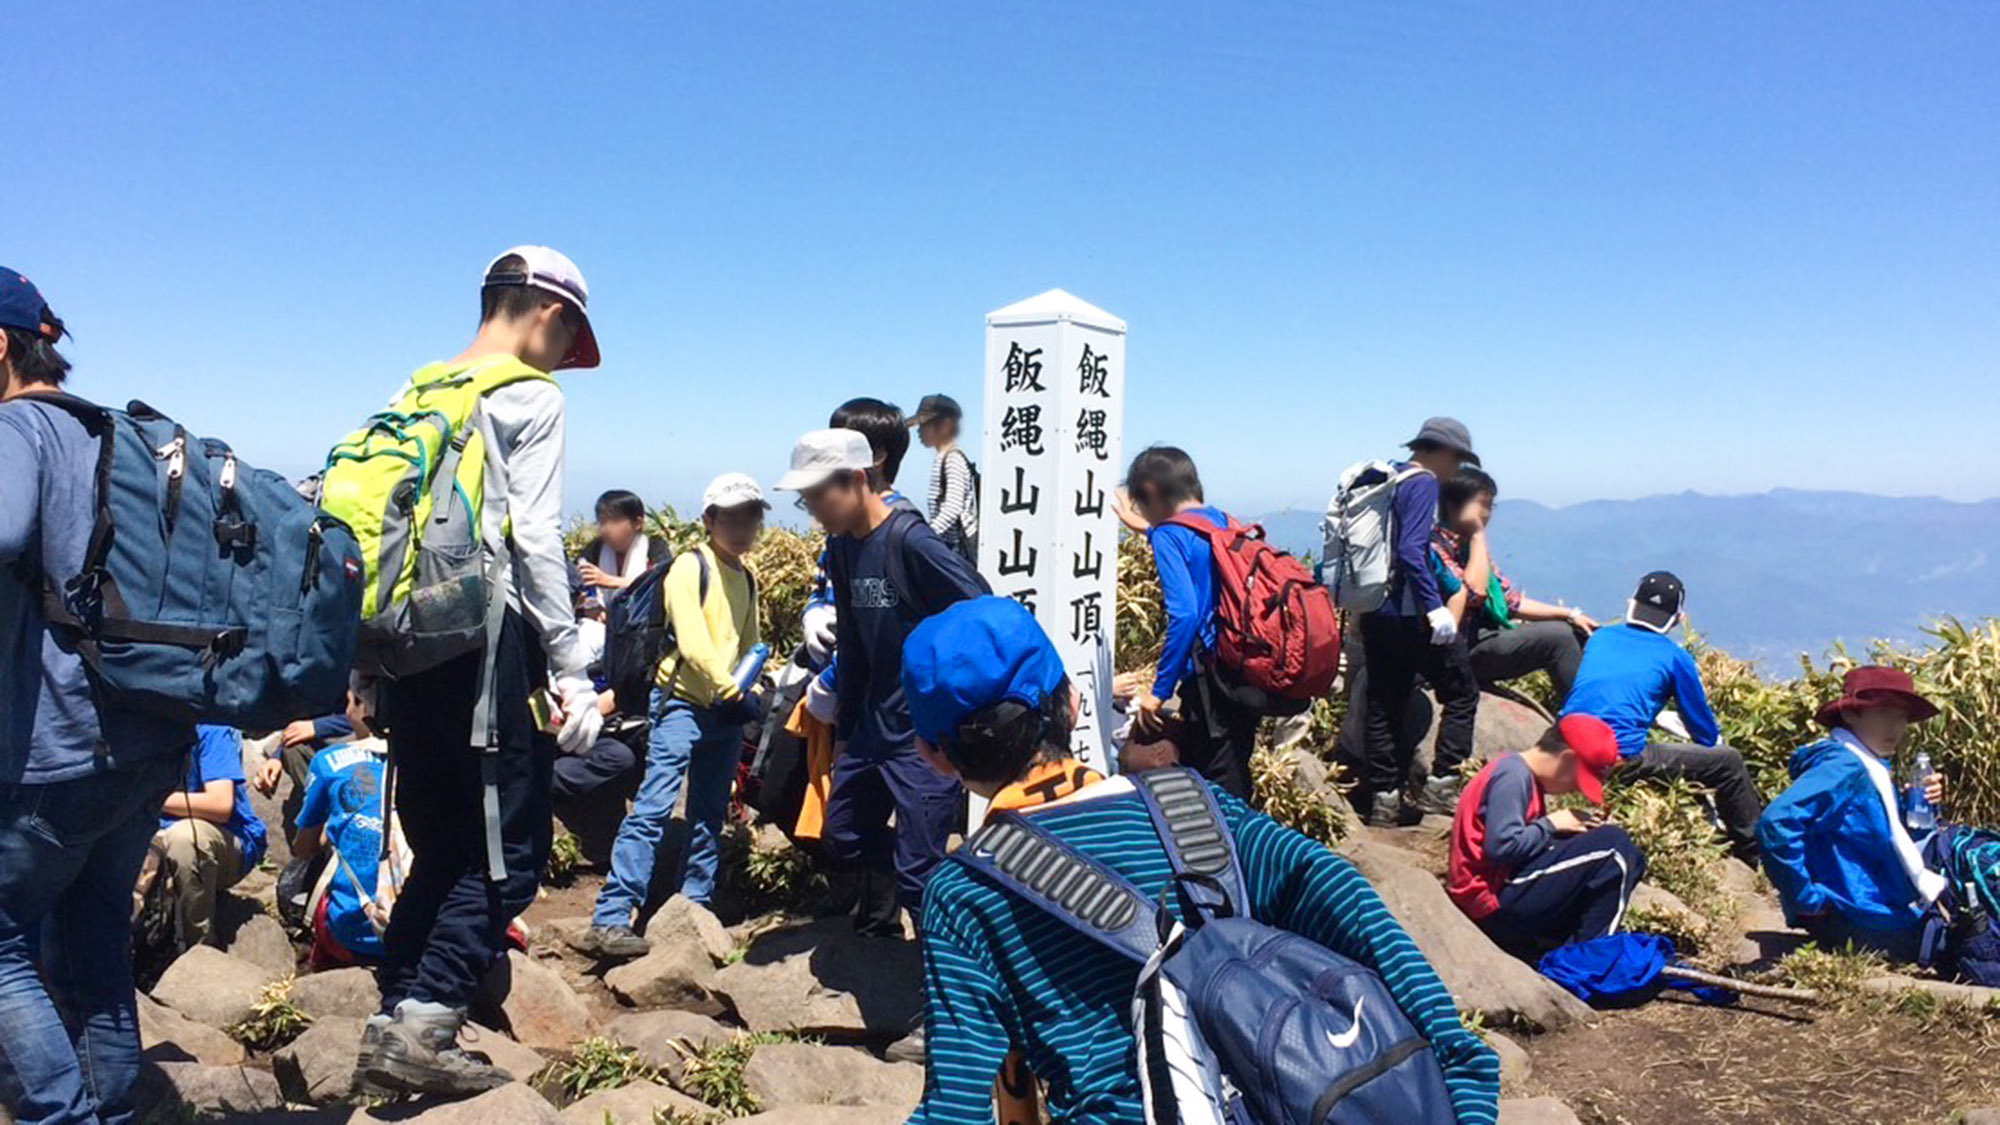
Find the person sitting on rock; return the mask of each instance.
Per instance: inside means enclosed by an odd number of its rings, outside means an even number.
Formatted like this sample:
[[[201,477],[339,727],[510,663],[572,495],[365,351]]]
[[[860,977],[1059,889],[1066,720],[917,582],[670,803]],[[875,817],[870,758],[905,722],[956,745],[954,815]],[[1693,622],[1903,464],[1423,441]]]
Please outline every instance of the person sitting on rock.
[[[1044,910],[1032,908],[971,864],[947,861],[930,878],[922,921],[927,996],[927,1083],[912,1125],[987,1125],[994,1120],[994,1082],[1012,1050],[1047,1084],[1054,1120],[1144,1121],[1131,1009],[1140,966]],[[1110,868],[1149,898],[1159,899],[1172,880],[1172,864],[1132,779],[1100,779],[1069,755],[1077,700],[1057,651],[1030,612],[1011,598],[988,596],[957,603],[919,624],[905,642],[900,678],[921,753],[929,765],[1000,807],[1012,807],[1059,840]],[[1338,854],[1258,813],[1211,782],[1242,867],[1249,915],[1323,944],[1377,973],[1441,1063],[1459,1122],[1493,1122],[1497,1116],[1498,1059],[1462,1025],[1449,992],[1363,876]],[[1062,795],[1051,802],[1035,799],[1051,786]]]
[[[1440,515],[1432,539],[1433,554],[1441,569],[1439,580],[1447,604],[1457,616],[1473,673],[1482,688],[1545,670],[1553,683],[1557,707],[1567,698],[1582,659],[1583,642],[1598,624],[1580,609],[1529,599],[1502,573],[1490,550],[1488,531],[1498,487],[1493,478],[1477,466],[1465,465],[1440,485]]]
[[[1911,725],[1935,717],[1939,708],[1915,690],[1908,673],[1889,667],[1863,666],[1846,673],[1842,695],[1819,709],[1816,718],[1831,734],[1797,749],[1788,763],[1792,784],[1770,804],[1758,825],[1765,871],[1780,895],[1788,922],[1809,932],[1824,949],[1854,944],[1902,961],[1918,960],[1925,913],[1947,886],[1946,876],[1926,865],[1919,840],[1905,823],[1903,804],[1888,764],[1904,743]],[[1935,773],[1923,782],[1933,804],[1943,798],[1944,778]]]
[[[155,838],[163,875],[173,880],[181,944],[190,947],[213,939],[217,897],[261,862],[266,846],[266,828],[249,803],[240,734],[231,727],[199,725],[184,787],[169,795],[162,806],[159,830]]]
[[[1554,947],[1618,933],[1632,893],[1645,871],[1646,858],[1622,827],[1605,822],[1599,810],[1550,809],[1549,798],[1575,792],[1601,806],[1604,781],[1618,761],[1618,745],[1611,727],[1593,715],[1566,715],[1526,751],[1493,759],[1466,785],[1453,820],[1447,890],[1452,900],[1502,949],[1531,961]]]
[[[355,737],[345,744],[328,748],[313,758],[293,844],[294,862],[310,865],[325,852],[327,865],[311,913],[312,935],[311,966],[315,971],[373,962],[382,955],[382,937],[410,858],[392,817],[385,832],[384,804],[387,745],[376,733],[362,696],[350,691],[347,716]],[[394,840],[388,865],[383,864],[385,835]]]
[[[1656,571],[1642,577],[1621,624],[1597,630],[1586,645],[1582,663],[1562,714],[1587,714],[1604,720],[1618,736],[1621,775],[1633,780],[1682,778],[1713,791],[1716,808],[1733,855],[1754,868],[1758,861],[1757,823],[1763,803],[1740,751],[1721,743],[1719,726],[1711,708],[1694,657],[1670,635],[1683,618],[1684,585],[1672,572]],[[1649,742],[1649,733],[1671,699],[1690,741]]]

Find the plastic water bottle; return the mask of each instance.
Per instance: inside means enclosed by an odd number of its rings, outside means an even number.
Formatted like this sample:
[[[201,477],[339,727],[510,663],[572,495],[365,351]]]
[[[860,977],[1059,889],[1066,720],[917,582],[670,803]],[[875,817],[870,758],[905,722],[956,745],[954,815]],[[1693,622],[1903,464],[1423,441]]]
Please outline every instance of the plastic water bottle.
[[[740,691],[747,694],[755,687],[771,651],[767,644],[760,642],[752,647],[745,655],[733,671],[732,677]]]
[[[1937,821],[1935,808],[1925,793],[1925,781],[1934,771],[1932,762],[1927,752],[1920,752],[1912,765],[1905,807],[1905,824],[1911,831],[1930,831],[1936,827]]]

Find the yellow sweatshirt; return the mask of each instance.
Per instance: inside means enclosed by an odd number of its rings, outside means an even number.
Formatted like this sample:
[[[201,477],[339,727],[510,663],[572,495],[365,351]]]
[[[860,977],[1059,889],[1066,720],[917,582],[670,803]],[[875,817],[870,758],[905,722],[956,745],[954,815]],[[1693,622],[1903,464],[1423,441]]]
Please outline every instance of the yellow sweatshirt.
[[[741,694],[731,678],[736,665],[761,638],[755,587],[746,569],[721,563],[708,543],[675,558],[665,580],[666,613],[676,637],[677,646],[663,657],[655,681],[663,688],[671,687],[676,698],[701,708],[733,699]],[[707,599],[701,597],[701,562],[696,553],[706,560],[709,578]]]

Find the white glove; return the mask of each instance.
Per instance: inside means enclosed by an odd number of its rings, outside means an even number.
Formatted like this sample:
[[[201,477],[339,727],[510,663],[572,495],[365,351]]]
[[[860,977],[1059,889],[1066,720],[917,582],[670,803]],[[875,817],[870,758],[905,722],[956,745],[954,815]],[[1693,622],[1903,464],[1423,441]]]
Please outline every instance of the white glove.
[[[558,680],[556,686],[564,717],[557,739],[561,752],[573,755],[582,754],[594,746],[601,733],[604,719],[598,707],[598,694],[590,680],[582,677],[565,677]]]
[[[808,607],[802,615],[802,628],[808,655],[815,666],[823,666],[835,645],[837,614],[836,607],[831,603],[822,603]]]
[[[808,686],[805,697],[805,701],[808,712],[823,723],[832,724],[837,716],[837,693],[824,685],[822,678],[815,676]]]
[[[1456,619],[1449,608],[1441,606],[1428,612],[1427,617],[1431,632],[1431,644],[1440,646],[1449,644],[1456,640],[1459,631]]]

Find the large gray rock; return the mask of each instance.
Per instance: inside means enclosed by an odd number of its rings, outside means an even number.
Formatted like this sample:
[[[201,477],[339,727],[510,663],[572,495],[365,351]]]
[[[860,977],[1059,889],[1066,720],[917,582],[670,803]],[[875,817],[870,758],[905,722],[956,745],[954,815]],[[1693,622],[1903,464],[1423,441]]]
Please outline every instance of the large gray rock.
[[[671,1080],[679,1081],[688,1053],[728,1041],[735,1033],[710,1017],[698,1013],[672,1010],[633,1012],[616,1018],[606,1025],[605,1032],[608,1037],[637,1051],[644,1060]]]
[[[596,1032],[595,1021],[577,994],[557,973],[516,950],[510,950],[505,961],[498,964],[488,982],[489,991],[497,1000],[514,1039],[539,1051],[564,1051]]]
[[[684,940],[669,942],[656,940],[650,952],[643,957],[617,966],[605,974],[605,985],[625,1004],[643,1008],[672,1008],[719,1016],[726,1008],[714,993],[717,971],[715,962],[701,947]]]
[[[1579,1118],[1563,1103],[1553,1098],[1545,1097],[1505,1099],[1500,1102],[1499,1125],[1580,1125]]]
[[[323,1105],[345,1100],[351,1091],[365,1020],[336,1016],[317,1020],[295,1040],[275,1052],[272,1058],[273,1073],[286,1100],[293,1103]]]
[[[248,1017],[263,988],[284,975],[205,945],[189,949],[171,964],[151,993],[152,997],[186,1016],[211,1027],[226,1030]]]
[[[292,1001],[302,1010],[316,1019],[339,1016],[364,1019],[380,1010],[380,996],[372,972],[363,968],[353,967],[311,973],[294,979]]]
[[[429,1098],[389,1103],[380,1107],[356,1111],[347,1125],[405,1125],[413,1121],[426,1125],[560,1125],[562,1119],[547,1099],[523,1083],[515,1082],[472,1098],[456,1101]]]
[[[668,1086],[652,1082],[636,1082],[616,1089],[593,1094],[574,1103],[560,1113],[561,1120],[568,1125],[652,1125],[655,1112],[677,1113],[695,1120],[706,1120],[716,1113],[711,1107]]]
[[[715,992],[727,1001],[747,1027],[758,1032],[797,1030],[836,1040],[890,1040],[904,1036],[923,1009],[921,957],[917,943],[856,936],[847,918],[831,918],[808,925],[769,933],[752,941],[741,960],[722,969],[715,978]]]
[[[1450,989],[1460,1010],[1480,1010],[1499,1023],[1518,1021],[1546,1030],[1559,1030],[1588,1018],[1591,1011],[1581,1001],[1498,948],[1451,902],[1433,875],[1397,856],[1394,850],[1360,839],[1344,841],[1340,849],[1365,875]]]
[[[201,1115],[224,1114],[245,1114],[282,1109],[284,1102],[275,1077],[266,1072],[244,1066],[212,1066],[191,1062],[144,1062],[134,1092],[135,1102],[142,1107],[179,1106]]]
[[[703,952],[717,965],[721,965],[733,951],[734,943],[723,925],[710,910],[677,893],[668,899],[648,921],[644,933],[656,950],[664,945],[692,947]]]
[[[1483,1034],[1487,1044],[1494,1050],[1500,1061],[1500,1080],[1502,1092],[1518,1092],[1532,1076],[1532,1061],[1527,1051],[1511,1038],[1499,1032],[1489,1031]]]
[[[260,966],[280,976],[291,975],[298,967],[297,954],[280,923],[269,915],[260,911],[251,915],[237,927],[226,948],[229,954]]]
[[[2000,1107],[1987,1107],[1964,1110],[1960,1117],[1961,1125],[2000,1125]]]
[[[791,1104],[868,1105],[896,1111],[896,1118],[908,1114],[921,1098],[924,1084],[924,1069],[916,1064],[884,1062],[858,1048],[798,1043],[782,1043],[759,1046],[743,1070],[744,1087],[766,1108]]]
[[[729,1119],[738,1125],[889,1125],[903,1118],[885,1112],[883,1107],[858,1107],[797,1105],[780,1107],[745,1117]]]
[[[1503,695],[1490,692],[1481,692],[1475,726],[1472,760],[1482,763],[1493,758],[1516,752],[1534,743],[1548,728],[1551,720],[1535,708]],[[1434,755],[1440,711],[1432,704],[1432,724],[1416,754],[1419,763],[1427,768]]]
[[[194,1062],[212,1066],[232,1066],[246,1062],[248,1055],[246,1049],[225,1032],[193,1020],[145,995],[138,995],[137,1000],[138,1023],[144,1059],[156,1062]]]

